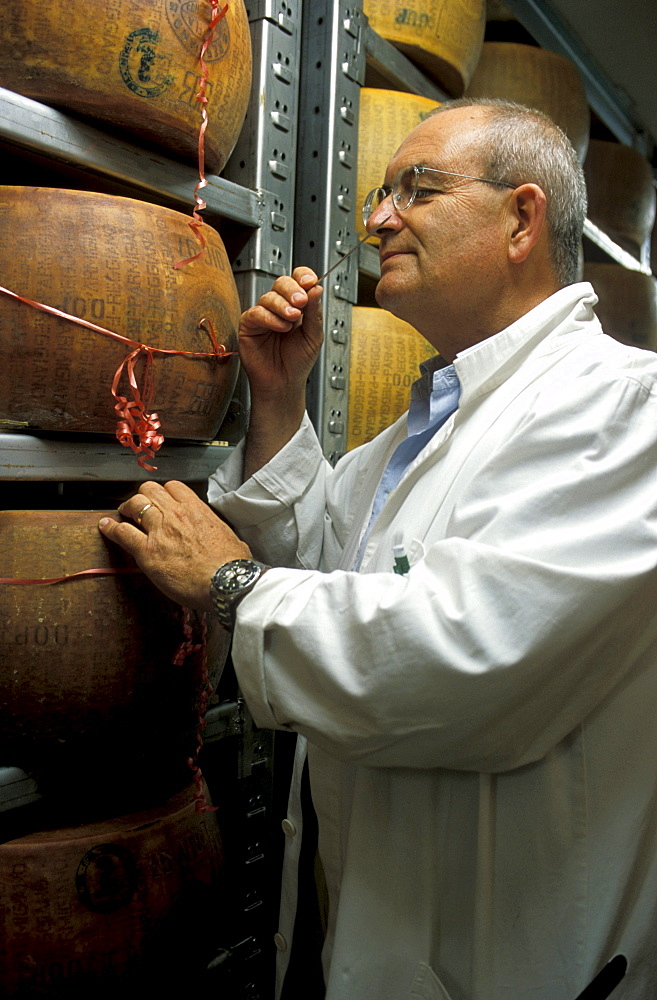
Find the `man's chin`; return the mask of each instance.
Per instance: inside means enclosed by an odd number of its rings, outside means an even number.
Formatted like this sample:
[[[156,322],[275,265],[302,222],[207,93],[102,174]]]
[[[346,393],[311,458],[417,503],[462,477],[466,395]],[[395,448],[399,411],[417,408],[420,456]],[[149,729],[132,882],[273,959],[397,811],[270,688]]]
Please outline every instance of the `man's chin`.
[[[407,297],[406,293],[407,289],[404,283],[393,279],[391,275],[383,275],[379,280],[374,293],[375,299],[378,305],[382,308],[387,310],[402,319],[406,318],[397,310],[403,310],[405,301]]]

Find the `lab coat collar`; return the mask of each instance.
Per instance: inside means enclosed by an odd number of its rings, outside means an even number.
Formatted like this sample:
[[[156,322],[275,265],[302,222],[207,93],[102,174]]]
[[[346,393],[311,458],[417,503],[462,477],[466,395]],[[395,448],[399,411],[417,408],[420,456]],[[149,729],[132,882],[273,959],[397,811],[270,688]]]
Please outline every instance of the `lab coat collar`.
[[[586,325],[594,318],[593,308],[598,299],[589,282],[580,282],[561,289],[500,332],[460,352],[455,358],[454,365],[462,387],[460,405],[491,391],[506,380],[533,352],[541,354],[558,349],[563,331],[571,338],[579,329],[584,334]]]

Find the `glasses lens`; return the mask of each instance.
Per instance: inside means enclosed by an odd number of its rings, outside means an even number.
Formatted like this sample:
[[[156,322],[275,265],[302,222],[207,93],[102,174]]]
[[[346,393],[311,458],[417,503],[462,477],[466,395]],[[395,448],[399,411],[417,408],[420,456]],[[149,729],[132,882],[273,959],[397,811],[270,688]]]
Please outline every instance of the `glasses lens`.
[[[376,210],[388,195],[388,192],[382,187],[378,187],[369,192],[365,199],[362,210],[362,219],[366,225],[370,217]]]
[[[414,166],[405,169],[398,174],[393,187],[393,201],[396,208],[400,211],[407,209],[414,200],[417,188],[417,184],[418,174]]]

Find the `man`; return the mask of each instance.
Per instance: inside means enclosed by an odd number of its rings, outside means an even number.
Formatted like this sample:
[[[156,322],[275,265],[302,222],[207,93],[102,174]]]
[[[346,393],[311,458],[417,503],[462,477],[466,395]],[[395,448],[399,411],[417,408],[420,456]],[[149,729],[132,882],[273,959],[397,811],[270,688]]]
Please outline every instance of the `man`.
[[[452,102],[414,129],[393,156],[383,185],[365,203],[369,229],[380,228],[378,303],[414,325],[440,353],[416,385],[409,415],[330,469],[304,412],[304,385],[321,343],[320,290],[308,267],[281,278],[241,320],[241,357],[252,387],[252,417],[247,441],[211,479],[209,501],[239,532],[239,538],[181,484],[146,484],[121,510],[140,524],[105,522],[102,531],[129,550],[155,582],[181,603],[211,610],[211,579],[221,619],[234,624],[233,656],[241,687],[258,725],[293,730],[307,738],[311,784],[331,907],[324,959],[328,1000],[573,1000],[614,955],[625,954],[630,964],[619,997],[641,1000],[657,995],[657,725],[657,358],[605,337],[593,312],[595,297],[588,284],[574,284],[586,201],[581,170],[564,135],[539,114],[497,102]],[[247,566],[246,597],[224,563],[252,556],[273,568]],[[395,555],[409,559],[409,571],[393,573]],[[285,948],[291,922],[283,911],[280,944]],[[241,600],[231,608],[231,585]]]

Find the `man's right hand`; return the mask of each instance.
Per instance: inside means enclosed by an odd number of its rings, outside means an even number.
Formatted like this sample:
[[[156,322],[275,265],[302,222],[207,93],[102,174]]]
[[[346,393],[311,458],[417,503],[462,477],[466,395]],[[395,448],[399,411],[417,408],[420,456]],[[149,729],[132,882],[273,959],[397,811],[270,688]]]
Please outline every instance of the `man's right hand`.
[[[262,295],[257,304],[242,313],[239,332],[239,346],[240,358],[249,381],[251,397],[251,409],[244,463],[244,479],[248,478],[271,459],[286,444],[299,428],[305,411],[306,385],[309,374],[319,354],[323,340],[323,324],[320,300],[323,290],[317,283],[317,275],[308,267],[297,267],[291,276],[278,277],[270,291]]]
[[[256,305],[248,309],[242,314],[239,331],[239,348],[241,361],[250,383],[252,399],[268,395],[285,397],[301,389],[304,393],[308,376],[319,354],[323,339],[323,326],[320,300],[323,289],[317,283],[317,275],[308,267],[297,267],[291,276],[278,277],[270,291],[262,295]]]

